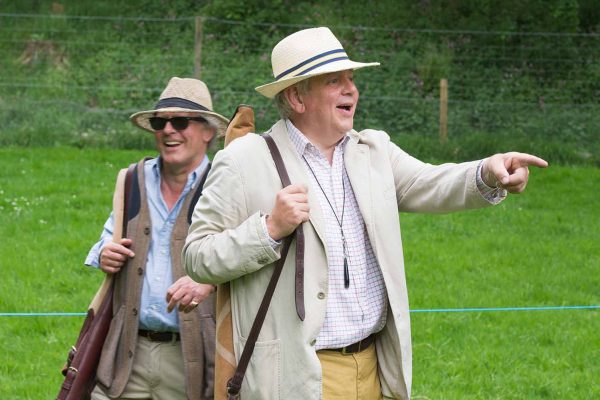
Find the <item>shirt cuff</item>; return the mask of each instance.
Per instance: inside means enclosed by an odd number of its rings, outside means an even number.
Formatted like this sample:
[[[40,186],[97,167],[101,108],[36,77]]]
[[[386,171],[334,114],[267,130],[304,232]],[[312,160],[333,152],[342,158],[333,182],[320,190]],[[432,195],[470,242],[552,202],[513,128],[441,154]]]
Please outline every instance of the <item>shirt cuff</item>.
[[[484,160],[482,160],[478,165],[476,175],[476,185],[479,192],[485,200],[494,205],[498,204],[506,198],[508,193],[506,189],[498,187],[491,187],[487,185],[484,181],[482,177],[482,168]]]
[[[100,266],[100,256],[102,249],[103,246],[105,242],[102,238],[101,240],[94,245],[88,254],[84,262],[84,266],[85,265],[97,268],[101,267]]]
[[[261,224],[263,228],[265,234],[268,239],[270,245],[273,250],[275,250],[282,244],[281,240],[275,240],[269,235],[267,226],[266,222],[267,214],[262,214],[261,212]]]

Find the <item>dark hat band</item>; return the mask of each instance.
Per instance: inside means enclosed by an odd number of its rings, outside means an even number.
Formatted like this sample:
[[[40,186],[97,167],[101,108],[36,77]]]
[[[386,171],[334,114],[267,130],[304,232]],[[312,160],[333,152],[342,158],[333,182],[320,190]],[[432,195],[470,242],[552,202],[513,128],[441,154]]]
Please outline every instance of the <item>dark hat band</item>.
[[[195,110],[212,111],[203,106],[192,101],[181,98],[175,97],[171,98],[167,98],[159,100],[155,107],[156,110],[164,108],[175,107],[191,109]]]
[[[342,59],[348,59],[347,54],[346,56],[345,51],[342,47],[342,49],[336,49],[321,53],[308,59],[281,73],[275,77],[276,81],[287,75],[299,69],[305,65],[312,62],[325,57],[332,54],[339,53],[343,53],[344,56],[319,63],[318,66],[325,64]],[[316,66],[314,66],[300,73],[296,74],[296,77],[305,73],[309,70],[316,68]]]
[[[345,57],[339,57],[324,61],[313,66],[297,74],[296,76],[301,76],[313,70],[326,64],[329,64],[338,61],[344,60],[348,60],[349,59],[346,55]]]

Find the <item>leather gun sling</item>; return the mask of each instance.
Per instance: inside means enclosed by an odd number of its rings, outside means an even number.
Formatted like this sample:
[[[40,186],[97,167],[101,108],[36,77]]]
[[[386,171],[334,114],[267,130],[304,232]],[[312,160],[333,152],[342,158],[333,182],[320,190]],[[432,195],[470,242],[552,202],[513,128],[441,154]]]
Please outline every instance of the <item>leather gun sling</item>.
[[[298,225],[295,231],[284,239],[281,252],[281,256],[275,265],[273,274],[267,287],[264,298],[261,303],[233,377],[228,382],[227,387],[228,399],[233,400],[239,398],[239,393],[244,376],[257,339],[264,321],[270,303],[276,286],[282,271],[290,245],[295,235],[296,238],[296,259],[295,282],[295,290],[296,310],[300,319],[304,320],[305,314],[303,294],[304,246],[304,238],[302,225]],[[262,135],[268,146],[280,177],[283,187],[288,187],[291,183],[282,158],[280,153],[272,137],[267,133]]]
[[[302,224],[299,224],[292,236],[295,235],[296,239],[296,256],[295,260],[296,264],[295,271],[295,298],[296,310],[299,318],[302,322],[305,317],[304,299],[303,301],[304,293],[304,237]],[[283,186],[284,187],[291,185],[291,182],[288,175],[280,153],[274,140],[267,132],[262,136],[266,141],[274,161]]]

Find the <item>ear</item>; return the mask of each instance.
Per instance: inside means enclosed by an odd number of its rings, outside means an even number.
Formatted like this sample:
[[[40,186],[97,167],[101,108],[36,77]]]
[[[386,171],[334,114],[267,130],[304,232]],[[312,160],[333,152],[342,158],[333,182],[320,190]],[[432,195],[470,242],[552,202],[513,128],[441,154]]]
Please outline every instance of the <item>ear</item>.
[[[305,109],[305,105],[304,105],[302,97],[299,92],[296,86],[294,85],[284,90],[284,95],[290,106],[292,110],[296,113],[300,114],[304,113]]]
[[[203,129],[202,132],[202,137],[205,142],[208,143],[216,136],[216,131],[212,127],[208,127],[207,125],[206,129]]]

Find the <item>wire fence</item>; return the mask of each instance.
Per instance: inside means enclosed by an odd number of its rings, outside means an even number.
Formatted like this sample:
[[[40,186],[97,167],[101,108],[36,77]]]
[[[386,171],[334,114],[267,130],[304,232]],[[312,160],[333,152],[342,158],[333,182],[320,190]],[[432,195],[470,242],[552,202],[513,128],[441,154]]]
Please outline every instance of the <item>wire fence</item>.
[[[270,52],[275,43],[289,33],[309,26],[298,24],[251,23],[198,16],[182,18],[150,18],[2,13],[0,17],[0,46],[4,56],[0,61],[0,115],[6,121],[0,131],[0,144],[42,145],[63,144],[80,146],[107,145],[127,148],[153,146],[150,137],[142,136],[126,119],[133,112],[152,107],[170,76],[197,76],[210,86],[216,111],[228,117],[239,103],[255,106],[258,130],[267,129],[278,117],[270,101],[254,91],[254,87],[271,81]],[[600,35],[575,33],[386,29],[370,26],[330,26],[343,43],[353,60],[381,62],[381,67],[357,72],[357,82],[362,95],[354,126],[381,129],[396,137],[436,139],[440,128],[440,78],[448,81],[448,134],[451,139],[483,134],[491,144],[510,135],[518,144],[536,140],[543,145],[575,145],[583,159],[599,149],[600,107]]]

